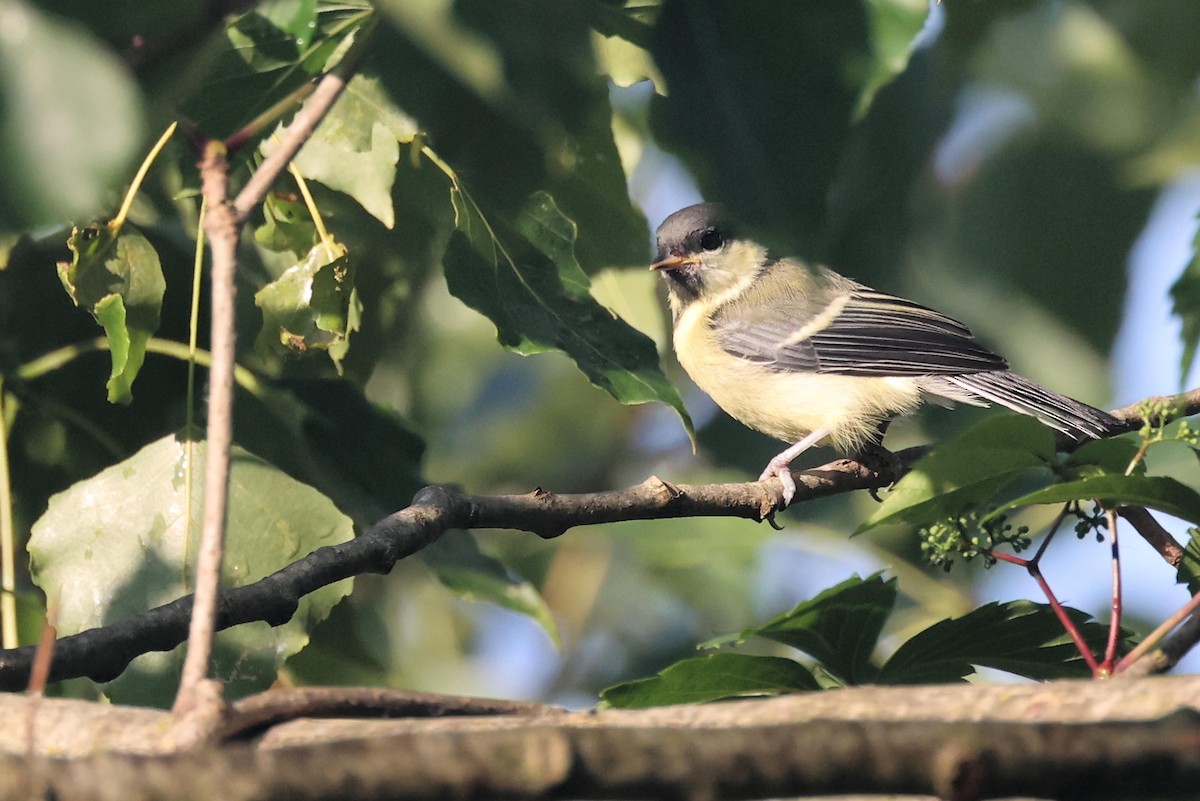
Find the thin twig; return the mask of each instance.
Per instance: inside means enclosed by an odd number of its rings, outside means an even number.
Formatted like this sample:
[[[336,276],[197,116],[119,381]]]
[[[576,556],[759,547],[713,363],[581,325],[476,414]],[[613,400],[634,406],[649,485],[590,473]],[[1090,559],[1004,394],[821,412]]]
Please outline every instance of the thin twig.
[[[1111,554],[1111,573],[1112,579],[1111,602],[1111,616],[1104,658],[1101,664],[1101,673],[1110,675],[1115,665],[1117,648],[1120,638],[1120,629],[1122,617],[1122,587],[1117,516],[1114,510],[1110,509],[1106,513],[1109,527]]]

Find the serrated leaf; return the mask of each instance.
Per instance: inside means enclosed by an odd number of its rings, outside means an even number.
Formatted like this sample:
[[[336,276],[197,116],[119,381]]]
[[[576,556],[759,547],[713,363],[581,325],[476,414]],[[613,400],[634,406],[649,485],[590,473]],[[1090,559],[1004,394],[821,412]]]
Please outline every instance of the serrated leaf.
[[[132,400],[131,386],[144,360],[146,342],[157,331],[166,284],[157,253],[151,244],[127,223],[116,237],[107,225],[95,223],[83,229],[74,229],[66,245],[73,253],[72,261],[58,263],[59,278],[75,304],[88,310],[105,330],[110,344],[112,368],[107,385],[109,402],[126,404]]]
[[[812,674],[798,663],[786,658],[727,653],[683,660],[663,670],[655,677],[615,685],[601,692],[601,697],[605,705],[614,708],[631,709],[690,703],[702,703],[732,698],[772,696],[820,689]]]
[[[992,418],[971,429],[956,439],[942,445],[920,461],[895,485],[869,519],[858,528],[856,534],[887,523],[922,523],[957,515],[965,508],[986,503],[1009,485],[1019,482],[1022,486],[1053,483],[1056,478],[1046,465],[1054,458],[1054,441],[1051,431],[1032,418],[1013,415]]]
[[[452,591],[468,599],[493,603],[531,618],[541,626],[557,647],[561,645],[557,625],[551,611],[538,591],[531,583],[513,575],[501,562],[481,552],[474,537],[469,531],[450,531],[421,551],[421,558],[433,569],[440,580]]]
[[[946,683],[960,680],[974,673],[976,666],[989,667],[1037,680],[1091,676],[1089,668],[1049,606],[1025,601],[1003,603],[991,602],[963,616],[938,622],[906,641],[883,666],[876,680],[882,684]],[[1080,629],[1086,642],[1094,649],[1103,648],[1109,628],[1094,621],[1085,613],[1067,607],[1067,614]]]
[[[122,620],[191,592],[199,523],[202,515],[205,444],[168,436],[148,445],[129,458],[53,497],[44,515],[33,526],[29,546],[35,583],[57,604],[59,633],[69,634]],[[237,587],[260,579],[320,547],[349,541],[353,535],[352,524],[324,496],[237,447],[232,455],[224,584]],[[276,628],[261,622],[239,626],[216,635],[214,674],[226,682],[226,692],[235,697],[269,687],[283,661],[306,645],[309,632],[353,586],[349,578],[304,596],[292,621]],[[103,688],[113,700],[145,704],[169,705],[177,686],[184,645],[166,654],[147,654],[135,660],[127,671]]]
[[[263,327],[255,344],[258,348],[296,354],[319,350],[327,353],[340,374],[343,360],[349,348],[349,337],[360,325],[361,307],[354,281],[353,265],[343,245],[320,243],[312,247],[304,260],[288,269],[277,279],[259,290],[255,296],[255,303],[263,312]]]
[[[1193,523],[1200,523],[1200,493],[1174,479],[1166,476],[1100,475],[1048,487],[1007,501],[984,517],[983,521],[990,520],[1010,509],[1029,505],[1063,503],[1075,500],[1097,500],[1108,506],[1133,505],[1154,508]]]
[[[492,320],[502,345],[527,355],[557,348],[571,357],[590,380],[625,405],[661,401],[676,410],[690,435],[694,437],[691,421],[678,392],[663,374],[653,342],[595,301],[589,291],[589,280],[573,257],[574,227],[546,193],[536,193],[518,220],[518,230],[504,229],[499,221],[490,220],[456,180],[452,175],[457,229],[450,242],[443,264],[450,293]]]
[[[144,128],[142,102],[131,74],[109,49],[81,29],[45,14],[27,3],[9,0],[0,7],[0,97],[5,98],[0,111],[0,182],[5,188],[0,200],[0,229],[19,230],[52,222],[88,218],[97,214],[126,175],[141,143]]]
[[[742,639],[757,635],[785,644],[807,653],[846,683],[855,684],[871,680],[872,669],[870,659],[885,621],[892,611],[897,595],[896,579],[884,580],[879,573],[864,579],[854,576],[785,612],[761,626],[745,630],[741,634]]]

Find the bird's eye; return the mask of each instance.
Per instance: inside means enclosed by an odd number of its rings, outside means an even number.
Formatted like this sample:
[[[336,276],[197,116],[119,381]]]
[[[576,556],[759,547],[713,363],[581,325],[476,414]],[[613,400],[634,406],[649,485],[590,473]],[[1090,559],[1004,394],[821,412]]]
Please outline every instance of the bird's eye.
[[[724,240],[720,232],[714,229],[710,229],[703,234],[699,241],[702,248],[707,251],[711,251],[719,249],[723,244]]]

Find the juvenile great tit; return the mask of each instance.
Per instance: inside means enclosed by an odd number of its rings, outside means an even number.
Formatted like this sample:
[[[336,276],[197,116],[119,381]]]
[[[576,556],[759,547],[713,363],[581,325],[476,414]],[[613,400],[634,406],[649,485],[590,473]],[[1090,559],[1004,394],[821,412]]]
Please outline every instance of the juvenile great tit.
[[[1035,418],[1077,440],[1101,437],[1119,425],[1110,414],[1042,387],[1010,371],[1006,360],[981,345],[965,325],[919,304],[872,289],[822,267],[811,268],[793,259],[773,258],[763,246],[735,235],[719,204],[703,203],[676,211],[657,228],[657,258],[650,268],[664,275],[674,322],[673,343],[679,361],[694,382],[730,415],[751,428],[793,444],[769,461],[759,480],[780,478],[785,508],[796,494],[788,464],[810,447],[825,443],[850,456],[881,446],[883,430],[894,417],[912,413],[926,399],[949,406],[955,401],[983,407],[995,403]]]

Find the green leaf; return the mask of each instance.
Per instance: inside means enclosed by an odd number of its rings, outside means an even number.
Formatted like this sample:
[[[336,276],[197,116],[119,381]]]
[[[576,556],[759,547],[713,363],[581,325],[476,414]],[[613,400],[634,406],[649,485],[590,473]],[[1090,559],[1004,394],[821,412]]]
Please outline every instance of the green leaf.
[[[990,667],[1036,680],[1089,677],[1091,671],[1049,606],[1025,601],[1003,603],[992,602],[958,618],[943,620],[922,631],[900,646],[879,672],[877,681],[882,684],[946,683],[960,680],[974,673],[975,666]],[[1106,642],[1108,627],[1094,621],[1085,613],[1068,608],[1067,614],[1081,630],[1085,640],[1092,649],[1102,648]]]
[[[655,677],[619,684],[601,692],[602,701],[607,707],[631,709],[690,703],[702,703],[732,698],[772,696],[820,689],[811,673],[793,660],[777,657],[724,653],[682,660],[663,670]]]
[[[924,25],[929,13],[929,4],[923,0],[867,0],[866,7],[869,14],[873,57],[870,76],[863,87],[858,102],[857,112],[860,116],[866,111],[878,90],[906,68],[912,51],[915,38]]]
[[[499,561],[481,552],[474,537],[469,531],[450,531],[421,551],[422,559],[433,568],[439,579],[452,591],[470,600],[490,602],[530,617],[540,625],[557,646],[561,646],[557,625],[550,609],[536,588],[529,582],[516,577]]]
[[[417,119],[441,158],[469,181],[472,194],[491,214],[515,217],[534,190],[548,191],[579,227],[576,257],[588,274],[606,266],[647,265],[649,254],[646,220],[629,199],[626,177],[614,142],[608,88],[595,63],[589,26],[590,4],[562,3],[555,0],[522,0],[514,6],[483,0],[462,0],[452,5],[436,0],[382,0],[379,5],[388,24],[379,29],[373,59],[383,82],[398,105]]]
[[[191,592],[202,509],[206,448],[203,442],[183,442],[170,435],[148,445],[129,458],[53,497],[45,514],[33,526],[29,546],[35,582],[57,606],[59,633],[70,634],[121,620]],[[319,547],[346,542],[353,537],[352,524],[324,496],[237,447],[232,455],[224,585],[238,586],[257,581]],[[226,692],[235,697],[269,687],[283,661],[306,645],[309,632],[353,586],[347,579],[304,596],[292,621],[274,628],[262,622],[239,626],[216,635],[214,674],[226,683]],[[177,687],[184,645],[170,652],[140,656],[120,677],[105,686],[105,692],[116,701],[168,706]]]
[[[883,626],[893,607],[897,596],[896,579],[885,580],[877,573],[865,579],[854,576],[806,601],[760,626],[742,631],[742,638],[757,635],[791,646],[811,655],[828,670],[847,683],[856,684],[872,680],[870,659]]]
[[[255,241],[268,250],[276,252],[291,252],[301,256],[308,253],[318,240],[318,233],[305,204],[302,200],[288,198],[272,192],[264,199],[263,209],[264,223],[254,231]]]
[[[280,29],[295,37],[296,43],[302,47],[309,45],[316,29],[316,0],[269,0],[258,4],[256,11]]]
[[[626,405],[660,401],[675,409],[691,436],[695,434],[679,393],[662,372],[653,342],[595,301],[590,294],[588,279],[573,256],[574,224],[562,214],[549,194],[536,193],[518,220],[518,230],[509,230],[487,216],[451,175],[455,183],[452,193],[457,226],[443,262],[450,292],[494,322],[502,345],[527,355],[557,348],[571,357],[592,382]]]
[[[1011,415],[989,419],[920,460],[895,486],[866,522],[859,527],[856,534],[887,523],[922,523],[956,515],[969,506],[981,505],[994,497],[1006,487],[1018,483],[1027,489],[1030,483],[1043,486],[1057,480],[1047,466],[1054,458],[1054,441],[1051,431],[1033,418]]]
[[[417,132],[416,123],[397,109],[380,87],[376,79],[356,75],[337,102],[292,162],[306,179],[316,180],[330,188],[350,195],[369,213],[390,229],[395,225],[395,215],[392,203],[392,190],[399,154],[399,142],[412,142]],[[263,140],[260,149],[268,155],[277,144],[273,137]]]
[[[1200,339],[1200,228],[1193,240],[1192,256],[1182,273],[1170,289],[1173,306],[1173,313],[1181,320],[1181,330],[1180,335],[1183,345],[1183,351],[1180,364],[1180,387],[1186,379],[1188,373],[1194,363]]]
[[[58,273],[64,287],[75,304],[87,309],[106,331],[111,349],[112,369],[107,385],[109,402],[127,403],[132,400],[131,386],[144,360],[146,343],[158,328],[165,286],[165,280],[157,253],[151,244],[127,223],[116,237],[107,225],[95,223],[83,229],[74,229],[66,245],[73,253],[72,262],[59,262]]]
[[[651,122],[656,141],[685,160],[707,198],[724,200],[770,247],[820,260],[827,256],[827,197],[841,161],[868,71],[862,66],[872,64],[871,26],[863,0],[815,0],[782,4],[765,0],[743,0],[734,4],[717,0],[666,0],[656,26],[651,52],[666,81],[667,94],[652,101]]]
[[[1190,537],[1178,567],[1177,572],[1176,582],[1186,584],[1188,591],[1193,595],[1200,591],[1200,529],[1194,528],[1189,530]]]
[[[1141,447],[1136,440],[1127,438],[1108,438],[1089,441],[1068,455],[1065,465],[1082,477],[1107,474],[1123,475]],[[1135,474],[1144,474],[1146,469],[1144,460],[1140,460],[1135,470]]]
[[[326,351],[340,374],[343,360],[348,350],[350,333],[359,329],[362,307],[355,288],[353,266],[343,245],[337,244],[328,247],[322,243],[314,246],[303,261],[289,268],[276,280],[259,290],[255,296],[255,303],[263,312],[263,327],[255,344],[259,349],[301,354],[314,350]]]
[[[144,127],[141,100],[129,71],[113,54],[81,29],[44,14],[26,3],[8,0],[0,8],[0,129],[0,182],[5,188],[0,200],[0,229],[22,229],[41,224],[96,216],[126,175],[142,141]]]
[[[986,521],[1010,509],[1029,505],[1063,503],[1075,500],[1097,500],[1107,506],[1132,505],[1154,508],[1193,523],[1200,523],[1200,494],[1173,478],[1164,476],[1144,476],[1100,475],[1048,487],[1010,500],[996,508],[982,519]]]
[[[425,444],[398,413],[368,400],[360,388],[345,380],[295,380],[274,382],[253,394],[239,393],[235,403],[235,428],[243,445],[297,479],[320,490],[363,529],[407,504],[425,482],[419,470]]]

